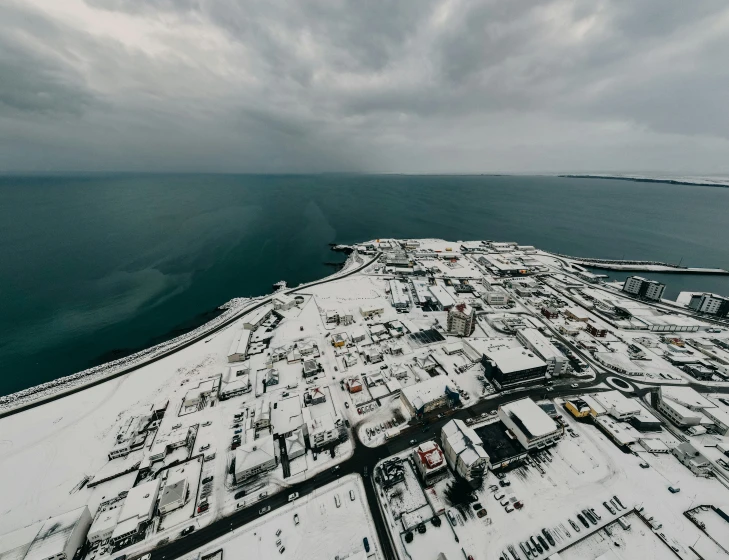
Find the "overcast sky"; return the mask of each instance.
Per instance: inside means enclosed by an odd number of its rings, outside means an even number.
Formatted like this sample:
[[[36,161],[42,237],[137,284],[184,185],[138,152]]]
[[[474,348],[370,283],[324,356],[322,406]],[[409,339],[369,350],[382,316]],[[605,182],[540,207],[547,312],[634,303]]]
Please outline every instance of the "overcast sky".
[[[289,0],[0,0],[0,171],[146,171],[297,172],[340,171],[383,172],[527,172],[648,171],[706,174],[729,172],[729,4],[724,0],[517,1],[335,0],[300,2]]]

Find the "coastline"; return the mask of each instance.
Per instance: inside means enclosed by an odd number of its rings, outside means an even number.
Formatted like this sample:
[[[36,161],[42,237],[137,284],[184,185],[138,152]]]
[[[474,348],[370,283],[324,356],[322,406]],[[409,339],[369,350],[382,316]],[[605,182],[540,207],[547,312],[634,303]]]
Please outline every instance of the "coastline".
[[[12,415],[45,403],[83,390],[127,374],[198,342],[204,338],[227,327],[243,316],[270,301],[274,293],[254,298],[235,298],[225,303],[218,308],[224,310],[218,316],[200,326],[181,335],[123,357],[38,385],[0,397],[0,418]],[[292,293],[309,286],[333,280],[352,273],[371,264],[379,255],[365,262],[355,251],[342,263],[341,268],[329,276],[292,288],[284,290],[285,293]]]

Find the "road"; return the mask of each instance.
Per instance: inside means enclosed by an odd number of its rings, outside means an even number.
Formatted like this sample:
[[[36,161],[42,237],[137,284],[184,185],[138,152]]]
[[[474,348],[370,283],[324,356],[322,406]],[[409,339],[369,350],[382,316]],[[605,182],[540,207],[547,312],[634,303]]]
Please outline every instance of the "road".
[[[261,298],[256,304],[245,308],[220,324],[189,340],[142,362],[76,387],[47,396],[8,410],[0,411],[0,419],[13,415],[82,391],[135,371],[156,362],[192,345],[227,327],[245,315],[269,303],[275,294]],[[290,294],[319,285],[345,278],[361,271],[377,260],[382,253],[378,252],[374,257],[358,267],[342,274],[334,275],[289,289],[284,290],[283,293]]]

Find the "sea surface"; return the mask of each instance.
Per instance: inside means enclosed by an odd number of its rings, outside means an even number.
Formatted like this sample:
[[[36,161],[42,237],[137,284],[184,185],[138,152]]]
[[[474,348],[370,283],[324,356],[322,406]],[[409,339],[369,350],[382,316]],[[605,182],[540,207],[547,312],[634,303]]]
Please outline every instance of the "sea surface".
[[[271,291],[274,282],[284,279],[292,286],[331,274],[344,256],[330,250],[328,243],[351,243],[380,237],[511,240],[570,255],[659,260],[697,266],[729,268],[729,188],[634,182],[622,180],[528,176],[379,176],[334,174],[298,176],[224,175],[93,175],[73,177],[0,177],[0,394],[7,394],[117,358],[196,327],[215,315],[216,307],[234,297],[262,295]],[[666,283],[668,298],[683,290],[706,290],[729,295],[729,277],[645,273]],[[628,274],[610,273],[616,279]]]

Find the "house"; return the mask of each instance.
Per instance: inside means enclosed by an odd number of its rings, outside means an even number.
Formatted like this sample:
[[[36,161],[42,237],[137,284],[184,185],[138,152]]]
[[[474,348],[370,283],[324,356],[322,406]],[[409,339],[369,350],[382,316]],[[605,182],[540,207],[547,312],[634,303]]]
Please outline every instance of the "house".
[[[690,469],[694,475],[702,477],[711,477],[711,462],[702,454],[697,450],[688,442],[683,442],[672,450],[672,454],[685,466]]]
[[[331,336],[331,340],[332,346],[337,347],[344,347],[347,342],[347,337],[346,333],[337,333]]]
[[[362,384],[360,380],[356,378],[352,378],[347,381],[347,387],[350,394],[358,393],[362,391]]]
[[[552,320],[558,318],[559,314],[559,311],[555,308],[551,306],[542,306],[541,311],[542,315],[548,319]]]
[[[383,355],[379,348],[374,347],[370,347],[365,350],[365,355],[368,363],[375,364],[383,361],[384,359]]]
[[[290,435],[285,438],[286,453],[289,460],[292,460],[306,453],[305,438],[303,429],[298,429],[293,431]]]
[[[267,386],[279,385],[279,373],[277,369],[273,368],[266,370],[263,376],[263,383]]]
[[[428,441],[421,444],[415,448],[412,455],[415,465],[420,476],[426,486],[430,486],[434,483],[448,475],[446,460],[443,452],[436,442],[432,441]]]
[[[311,406],[327,402],[326,401],[326,396],[324,392],[318,387],[313,387],[305,391],[303,396],[304,406]]]
[[[411,415],[418,416],[440,409],[447,408],[452,405],[460,402],[460,396],[458,392],[446,376],[436,376],[422,382],[403,388],[401,392],[401,399],[404,405]]]
[[[237,449],[235,451],[234,479],[236,484],[258,474],[274,469],[277,465],[277,460],[274,449],[274,439],[272,435],[268,435],[255,440],[247,442]]]
[[[441,431],[441,441],[447,462],[451,469],[467,481],[482,478],[490,466],[489,456],[483,448],[483,442],[473,429],[467,426],[462,420],[457,419],[450,421],[444,425]]]
[[[304,360],[302,369],[303,377],[306,378],[312,377],[318,374],[320,370],[320,367],[317,361],[313,359]]]

